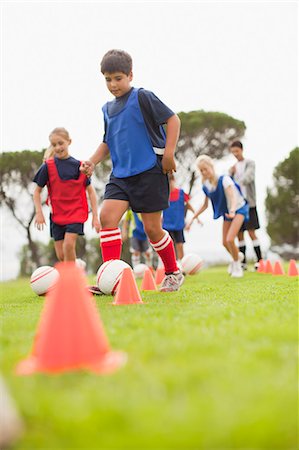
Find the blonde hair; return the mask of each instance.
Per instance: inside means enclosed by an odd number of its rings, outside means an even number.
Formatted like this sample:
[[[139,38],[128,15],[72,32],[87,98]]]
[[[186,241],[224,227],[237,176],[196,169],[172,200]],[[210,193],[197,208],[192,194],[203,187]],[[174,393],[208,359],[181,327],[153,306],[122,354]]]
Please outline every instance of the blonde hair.
[[[55,134],[60,136],[64,138],[66,140],[71,140],[69,133],[64,127],[57,127],[53,129],[49,135],[49,138],[53,135]],[[44,162],[48,159],[50,159],[54,157],[54,150],[51,144],[45,151],[44,155],[43,156],[43,162]]]
[[[196,159],[196,165],[198,169],[200,165],[203,162],[210,166],[210,167],[214,169],[214,163],[212,158],[205,154],[201,155]]]

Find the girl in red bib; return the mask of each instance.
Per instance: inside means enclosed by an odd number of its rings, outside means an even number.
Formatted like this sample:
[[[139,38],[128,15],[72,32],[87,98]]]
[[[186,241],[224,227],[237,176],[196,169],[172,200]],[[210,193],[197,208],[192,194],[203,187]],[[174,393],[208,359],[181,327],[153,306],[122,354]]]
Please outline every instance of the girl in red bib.
[[[45,224],[45,220],[42,209],[41,192],[43,188],[47,185],[48,191],[48,202],[51,211],[50,222],[50,231],[55,243],[55,250],[58,260],[63,261],[76,261],[76,243],[78,235],[84,235],[84,224],[87,220],[88,216],[88,205],[86,193],[88,193],[92,216],[92,225],[98,233],[100,226],[97,211],[97,202],[95,190],[90,183],[90,179],[79,170],[81,162],[70,156],[68,148],[71,143],[68,131],[63,128],[55,128],[51,133],[49,137],[50,143],[49,154],[54,156],[45,160],[35,176],[33,181],[37,184],[33,196],[36,213],[35,220],[35,224],[38,229],[42,230]]]

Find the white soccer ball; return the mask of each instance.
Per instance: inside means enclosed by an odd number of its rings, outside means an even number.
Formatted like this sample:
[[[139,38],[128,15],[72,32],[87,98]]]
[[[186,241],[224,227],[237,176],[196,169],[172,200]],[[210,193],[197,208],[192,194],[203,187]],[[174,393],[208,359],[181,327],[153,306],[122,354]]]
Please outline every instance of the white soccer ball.
[[[197,273],[201,270],[203,264],[203,260],[202,259],[198,254],[194,254],[192,253],[184,256],[181,261],[182,269],[185,274],[193,275]]]
[[[81,268],[84,272],[86,268],[86,262],[79,258],[76,258],[75,262],[77,267]]]
[[[30,281],[31,287],[37,295],[43,295],[47,292],[54,287],[59,277],[59,272],[54,267],[48,266],[41,266],[34,271],[31,276]]]
[[[131,268],[131,266],[122,260],[109,260],[102,264],[99,268],[97,272],[96,280],[98,288],[105,294],[109,295],[113,295],[116,293],[116,289],[120,280],[120,278],[124,268]]]
[[[142,263],[138,264],[133,268],[133,270],[134,274],[136,278],[143,278],[145,272],[148,268],[148,266],[146,264]]]

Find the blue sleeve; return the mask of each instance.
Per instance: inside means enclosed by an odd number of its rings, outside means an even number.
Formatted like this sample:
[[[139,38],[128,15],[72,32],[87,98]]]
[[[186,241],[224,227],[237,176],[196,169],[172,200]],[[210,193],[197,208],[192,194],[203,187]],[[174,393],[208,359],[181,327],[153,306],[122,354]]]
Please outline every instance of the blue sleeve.
[[[175,114],[172,110],[165,105],[153,92],[140,88],[138,98],[141,109],[144,115],[149,116],[153,119],[156,125],[161,125],[165,124],[168,119]]]
[[[48,175],[48,170],[47,165],[45,162],[38,170],[33,180],[33,182],[37,183],[38,186],[43,188],[47,183],[49,178]]]

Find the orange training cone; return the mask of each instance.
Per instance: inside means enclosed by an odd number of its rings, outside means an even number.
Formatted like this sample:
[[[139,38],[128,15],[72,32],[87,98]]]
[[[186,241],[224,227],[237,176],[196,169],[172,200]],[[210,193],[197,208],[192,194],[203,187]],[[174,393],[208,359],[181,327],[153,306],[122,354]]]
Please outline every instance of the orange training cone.
[[[146,269],[144,273],[144,274],[141,286],[141,290],[144,291],[148,291],[157,290],[157,287],[152,273],[150,269]]]
[[[86,280],[82,270],[70,261],[56,264],[60,277],[55,287],[47,295],[35,339],[31,356],[19,363],[16,369],[18,375],[28,375],[36,372],[57,373],[71,370],[86,369],[99,373],[109,373],[114,371],[126,362],[126,354],[122,352],[112,352],[107,339],[92,295],[88,292]]]
[[[277,260],[274,265],[273,271],[273,275],[285,275],[284,270],[280,261],[278,260]]]
[[[289,263],[288,272],[288,276],[298,276],[298,269],[296,263],[297,262],[293,259],[291,259]]]
[[[270,260],[267,260],[266,263],[264,271],[264,273],[272,274],[273,272],[272,264],[271,264]]]
[[[161,283],[163,280],[165,276],[165,271],[164,267],[159,267],[156,269],[155,280],[156,285],[162,284]]]
[[[260,273],[264,273],[265,269],[265,267],[264,260],[262,259],[258,261],[258,268],[257,272]]]
[[[130,267],[128,267],[123,269],[118,286],[116,292],[115,299],[113,305],[139,304],[143,303],[137,286],[133,271]]]

